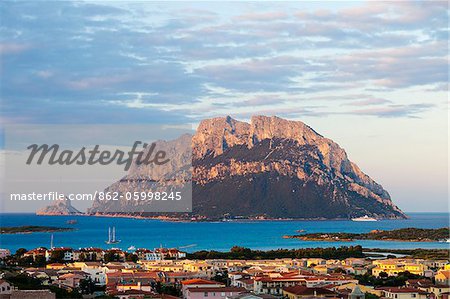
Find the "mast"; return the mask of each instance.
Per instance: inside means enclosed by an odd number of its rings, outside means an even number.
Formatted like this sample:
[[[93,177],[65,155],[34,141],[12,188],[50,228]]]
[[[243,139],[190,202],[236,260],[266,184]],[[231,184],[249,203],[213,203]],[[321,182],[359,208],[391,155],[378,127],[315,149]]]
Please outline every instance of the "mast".
[[[111,227],[109,227],[108,230],[108,242],[111,242]]]
[[[53,243],[53,237],[54,237],[52,233],[51,236],[51,240],[50,249],[53,249],[54,248]]]
[[[114,243],[116,241],[115,234],[115,228],[113,225],[112,232],[112,242]]]

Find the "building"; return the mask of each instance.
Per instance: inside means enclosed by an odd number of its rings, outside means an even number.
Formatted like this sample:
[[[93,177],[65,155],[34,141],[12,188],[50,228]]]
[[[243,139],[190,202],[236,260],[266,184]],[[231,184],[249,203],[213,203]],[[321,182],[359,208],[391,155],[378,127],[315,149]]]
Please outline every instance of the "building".
[[[450,270],[440,270],[435,276],[435,278],[436,284],[445,285],[450,285]]]
[[[288,287],[300,285],[306,285],[306,281],[305,278],[299,277],[279,277],[275,278],[267,277],[256,277],[254,281],[254,292],[257,294],[269,294],[277,296],[281,295],[283,288]]]
[[[155,295],[151,292],[149,292],[140,290],[130,289],[131,290],[117,291],[112,291],[107,293],[111,296],[114,296],[114,298],[125,299],[139,299],[150,298],[150,296]]]
[[[365,293],[363,292],[362,291],[358,285],[356,285],[353,290],[349,295],[348,298],[351,299],[365,299]]]
[[[84,261],[101,261],[103,258],[104,254],[104,250],[100,248],[89,247],[87,248],[81,248],[79,251],[79,260]]]
[[[450,285],[446,284],[448,285],[434,285],[429,288],[429,292],[433,294],[434,294],[435,298],[438,299],[442,299],[444,296],[444,294],[448,294],[450,291]]]
[[[389,276],[395,276],[400,272],[404,272],[404,268],[403,264],[395,260],[385,260],[381,261],[377,261],[376,267],[372,269],[372,274],[375,276],[379,277],[382,272],[386,273]]]
[[[60,248],[53,248],[45,251],[45,257],[47,262],[50,261],[53,256],[57,255],[61,255],[63,261],[73,261],[74,259],[74,253],[72,249],[70,248],[62,247],[58,247]]]
[[[243,292],[245,293],[240,293],[236,295],[232,296],[228,296],[225,298],[230,299],[275,299],[279,298],[272,295],[267,294],[263,294],[259,295],[249,292]]]
[[[221,283],[213,281],[202,279],[193,279],[189,280],[181,281],[182,287],[181,291],[182,289],[183,298],[187,299],[187,290],[190,289],[199,288],[203,289],[208,288],[220,288],[225,287],[225,285]]]
[[[326,297],[330,298],[334,298],[338,295],[336,293],[328,289],[322,288],[309,288],[305,286],[297,285],[298,286],[287,287],[283,288],[282,293],[283,296],[289,299],[309,298],[314,297],[319,297],[323,298]]]
[[[189,288],[186,290],[185,297],[187,299],[225,299],[228,297],[232,297],[238,295],[239,293],[246,292],[245,288],[235,287],[210,287],[202,288]]]
[[[254,279],[245,279],[244,278],[236,280],[234,286],[241,287],[247,290],[248,291],[253,291],[254,289]]]
[[[34,249],[33,249],[26,252],[23,256],[26,257],[32,257],[34,261],[38,256],[46,257],[46,255],[47,249],[42,247]]]
[[[424,271],[426,270],[424,265],[422,264],[407,263],[405,264],[404,265],[404,271],[407,271],[411,273],[412,274],[421,275],[419,276],[424,276]]]
[[[14,288],[12,287],[10,283],[4,280],[0,279],[0,298],[6,297],[6,295],[10,295],[12,292]]]
[[[103,269],[102,265],[98,262],[75,262],[70,264],[71,267],[76,268],[86,273],[96,285],[100,286],[104,286],[106,283],[106,274],[103,270]]]
[[[73,273],[68,273],[61,275],[58,279],[58,283],[59,287],[66,287],[75,288],[79,287],[80,281],[86,278],[86,276],[84,275]]]
[[[429,297],[429,293],[416,288],[406,287],[384,287],[380,288],[376,288],[382,291],[382,296],[389,299],[426,299]]]
[[[135,252],[139,259],[145,261],[160,261],[164,258],[163,257],[162,253],[154,251],[152,251],[148,249],[137,249]]]
[[[152,287],[150,282],[132,281],[122,281],[118,283],[117,283],[115,287],[116,290],[120,292],[128,290],[135,290],[148,292],[152,292]]]
[[[7,257],[11,255],[10,250],[8,249],[0,249],[0,259],[6,258]]]
[[[10,299],[56,299],[56,294],[51,292],[50,290],[13,290],[9,298]]]

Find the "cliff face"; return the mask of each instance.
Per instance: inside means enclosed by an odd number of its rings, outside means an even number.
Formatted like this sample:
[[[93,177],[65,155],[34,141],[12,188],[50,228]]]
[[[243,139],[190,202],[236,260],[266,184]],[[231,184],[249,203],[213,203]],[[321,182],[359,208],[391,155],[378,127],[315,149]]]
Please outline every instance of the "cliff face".
[[[217,217],[225,213],[235,215],[265,215],[269,217],[294,218],[348,218],[365,215],[381,218],[402,218],[406,216],[393,204],[387,191],[359,169],[357,165],[349,160],[345,151],[331,140],[320,135],[302,122],[285,120],[277,117],[253,116],[250,124],[234,120],[230,117],[209,119],[201,122],[193,139],[194,183],[194,213]]]
[[[254,116],[249,123],[241,122],[228,117],[208,119],[201,122],[196,133],[192,138],[193,192],[193,214],[212,219],[222,218],[225,214],[248,217],[264,216],[268,218],[349,218],[367,215],[378,218],[406,218],[405,214],[393,204],[387,191],[364,173],[348,159],[346,152],[331,140],[320,135],[302,122],[285,120],[277,117]],[[148,169],[135,167],[129,171],[132,176],[152,173]],[[95,205],[93,212],[109,211],[106,207]],[[175,140],[164,145],[175,148],[180,141]],[[185,165],[175,165],[174,170],[178,167],[185,167]]]

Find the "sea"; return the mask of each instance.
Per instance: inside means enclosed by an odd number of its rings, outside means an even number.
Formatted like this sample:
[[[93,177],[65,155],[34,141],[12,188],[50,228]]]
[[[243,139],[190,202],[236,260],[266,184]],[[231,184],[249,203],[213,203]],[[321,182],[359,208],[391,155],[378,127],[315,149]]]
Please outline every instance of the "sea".
[[[38,247],[50,247],[52,233],[54,247],[63,247],[80,248],[84,247],[119,248],[126,250],[131,246],[150,249],[161,247],[179,248],[184,251],[191,252],[202,250],[228,251],[233,245],[264,250],[283,248],[303,248],[360,245],[366,248],[396,249],[433,248],[450,249],[450,243],[442,242],[414,242],[370,240],[347,242],[309,241],[282,238],[286,235],[292,235],[297,234],[296,230],[303,230],[308,233],[319,232],[351,232],[355,233],[368,232],[372,230],[389,230],[408,227],[423,228],[437,228],[449,226],[449,213],[409,213],[410,218],[402,220],[382,220],[374,222],[358,222],[342,220],[300,221],[235,221],[213,222],[172,222],[156,220],[109,217],[81,216],[39,216],[32,214],[0,214],[0,227],[31,225],[65,227],[72,227],[73,231],[50,233],[6,234],[0,234],[0,248],[7,248],[13,252],[19,248],[31,249]],[[106,244],[109,227],[115,227],[116,238],[122,241],[112,245]],[[75,220],[76,224],[69,224],[68,220]]]

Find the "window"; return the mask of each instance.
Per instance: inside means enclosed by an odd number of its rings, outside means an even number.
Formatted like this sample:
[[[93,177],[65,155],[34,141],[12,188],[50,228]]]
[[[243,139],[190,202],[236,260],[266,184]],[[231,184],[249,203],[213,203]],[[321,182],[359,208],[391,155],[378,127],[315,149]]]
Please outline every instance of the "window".
[[[204,297],[208,297],[208,292],[204,292]]]
[[[416,294],[411,294],[411,297],[414,298],[416,297]]]
[[[226,293],[225,295],[225,292],[221,292],[221,297],[225,297]]]

